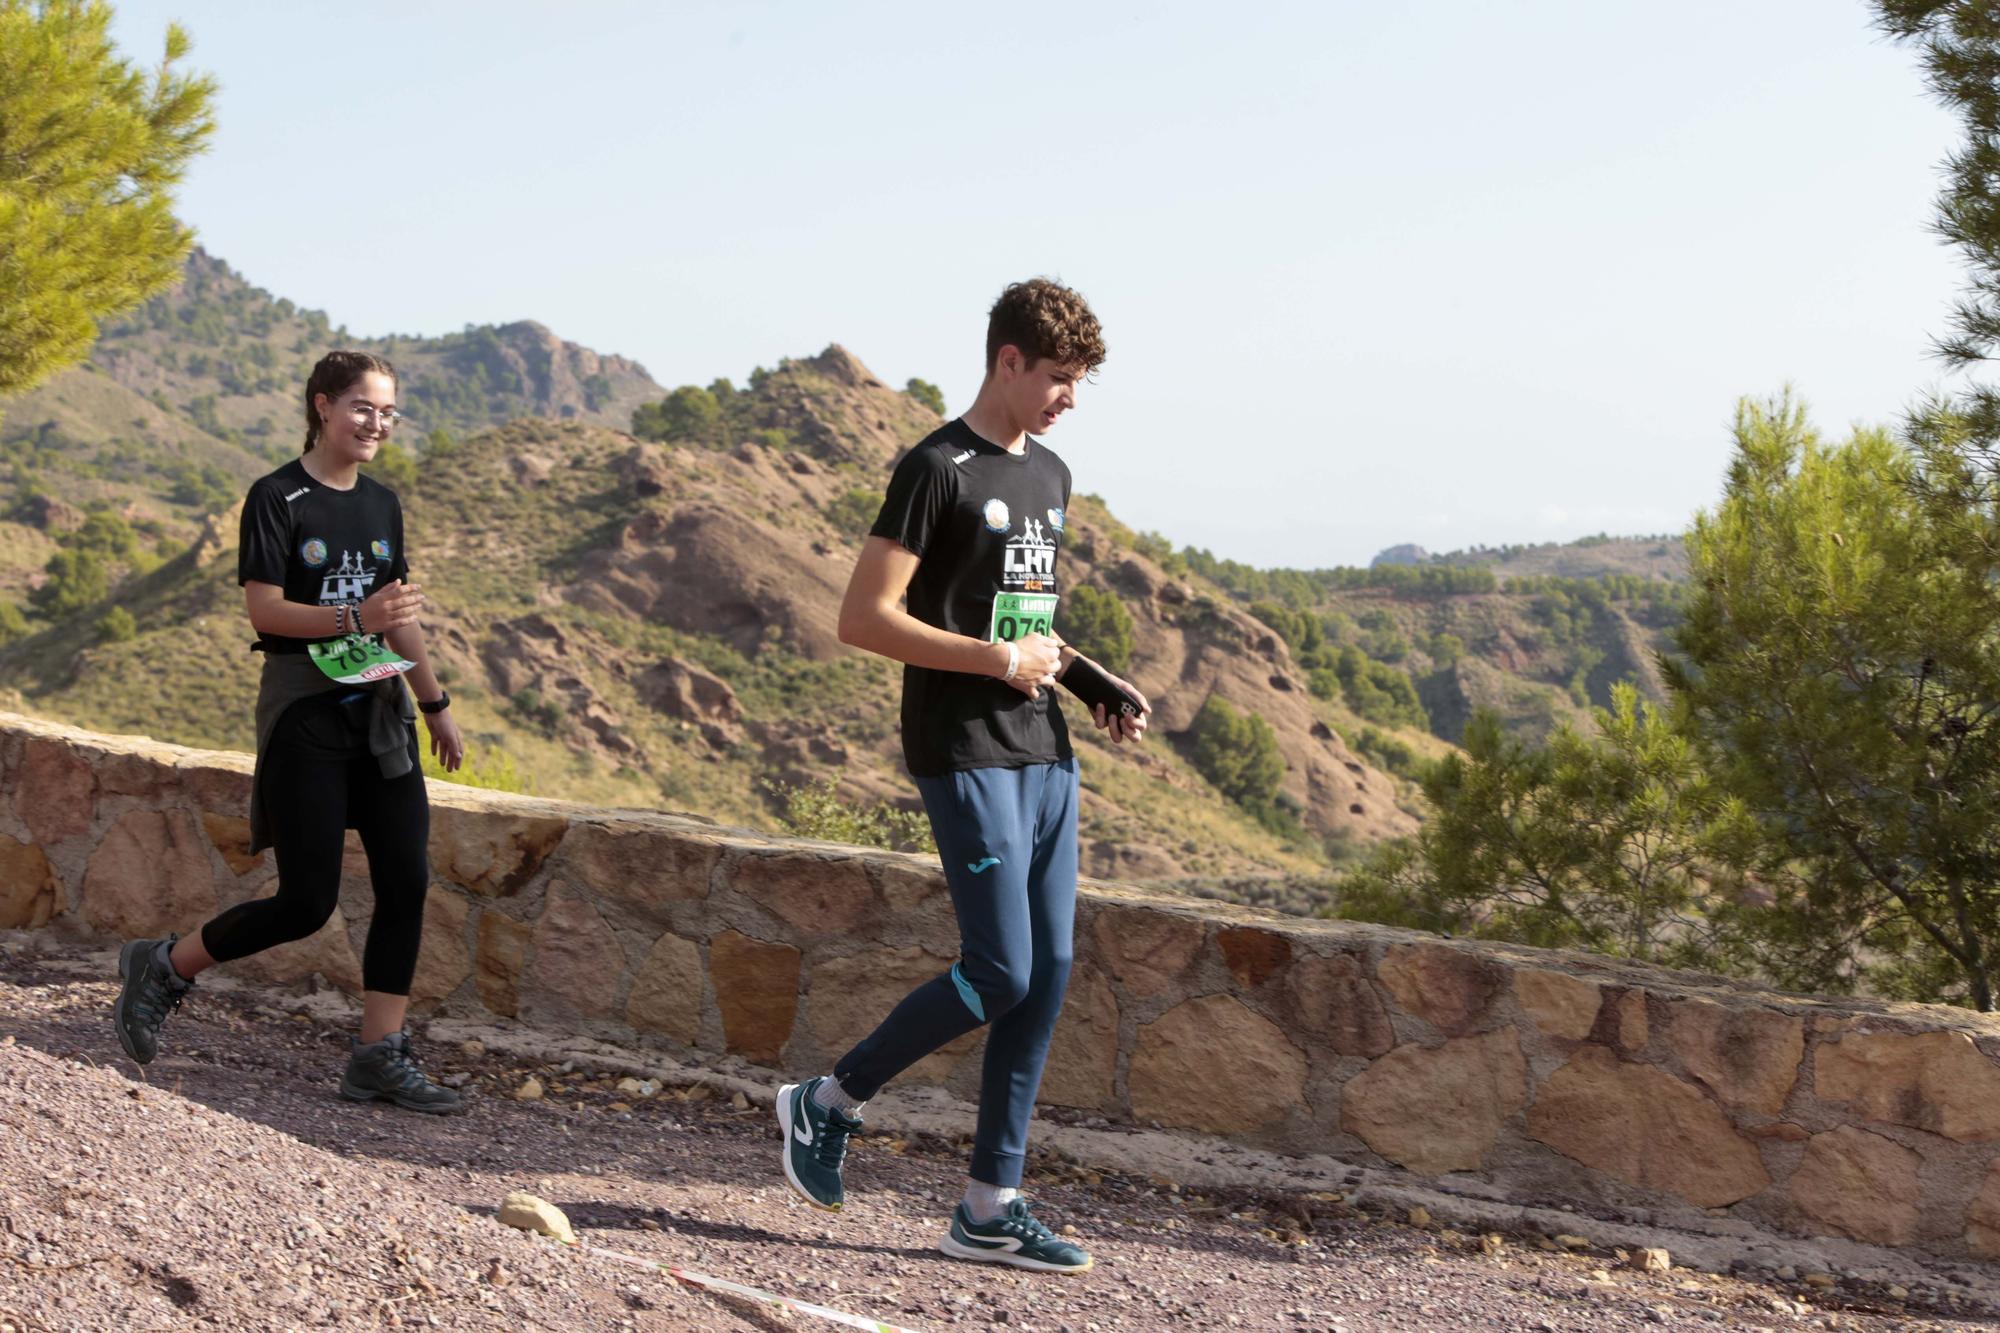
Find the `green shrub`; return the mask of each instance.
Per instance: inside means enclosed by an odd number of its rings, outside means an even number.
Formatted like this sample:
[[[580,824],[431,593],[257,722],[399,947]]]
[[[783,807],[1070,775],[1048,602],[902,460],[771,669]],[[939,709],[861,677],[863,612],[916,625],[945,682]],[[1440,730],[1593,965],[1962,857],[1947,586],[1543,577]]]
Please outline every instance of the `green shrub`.
[[[12,603],[0,601],[0,645],[25,636],[28,632],[28,624],[20,609]]]
[[[1220,697],[1211,695],[1195,718],[1189,732],[1190,759],[1198,771],[1226,797],[1253,812],[1271,807],[1286,769],[1272,726],[1262,716],[1240,713]]]
[[[107,561],[130,560],[139,550],[138,535],[122,517],[107,509],[97,509],[88,514],[81,526],[61,539],[61,545],[72,550],[97,556]]]
[[[191,507],[205,513],[213,513],[227,508],[236,498],[237,486],[234,478],[225,470],[212,464],[203,466],[184,461],[174,467],[169,474],[171,484],[167,498],[173,503]]]
[[[905,392],[910,398],[931,410],[941,417],[947,415],[946,402],[941,390],[934,384],[919,378],[913,377],[907,381]]]
[[[415,487],[417,480],[417,461],[410,451],[393,442],[384,442],[370,468],[377,480],[400,493],[407,493]]]
[[[858,540],[867,534],[879,511],[881,500],[879,492],[863,488],[855,488],[849,490],[827,506],[826,515],[829,522],[844,535]]]
[[[1135,642],[1133,618],[1114,594],[1085,585],[1072,588],[1059,605],[1060,633],[1066,641],[1110,671],[1121,675],[1129,669]]]
[[[1354,750],[1372,761],[1379,767],[1400,777],[1414,779],[1419,776],[1422,761],[1416,751],[1406,742],[1382,732],[1373,727],[1364,727],[1352,743]]]
[[[100,641],[115,643],[129,642],[137,637],[137,623],[131,612],[123,607],[114,607],[98,621],[97,630]]]
[[[504,747],[494,746],[479,750],[465,760],[456,772],[447,772],[440,761],[430,753],[426,743],[421,757],[423,774],[428,777],[479,788],[527,795],[531,790],[525,778],[519,773],[509,752]]]
[[[559,704],[544,699],[538,690],[526,686],[509,698],[510,707],[524,722],[535,727],[547,736],[553,736],[563,720],[563,710]]]
[[[1339,649],[1332,673],[1349,708],[1366,720],[1385,725],[1403,725],[1428,731],[1429,719],[1408,673],[1372,658],[1359,648],[1349,646]],[[1316,671],[1308,675],[1308,687],[1316,696],[1330,698],[1331,683],[1322,672]]]
[[[829,778],[801,786],[767,781],[766,786],[780,804],[780,820],[786,830],[795,836],[892,850],[935,853],[936,848],[926,816],[922,812],[908,811],[883,803],[867,806],[847,803],[839,799],[836,780]]]
[[[62,549],[53,554],[45,566],[46,581],[29,595],[31,604],[44,615],[52,619],[66,616],[102,600],[109,593],[109,574],[104,559],[90,550]]]
[[[1161,534],[1151,531],[1138,533],[1134,538],[1133,545],[1135,552],[1157,563],[1165,572],[1174,577],[1185,577],[1189,572],[1189,563],[1183,554],[1175,550],[1171,542]]]
[[[658,403],[644,404],[634,412],[632,432],[642,438],[671,443],[713,443],[722,419],[722,409],[714,392],[697,386],[683,384]]]

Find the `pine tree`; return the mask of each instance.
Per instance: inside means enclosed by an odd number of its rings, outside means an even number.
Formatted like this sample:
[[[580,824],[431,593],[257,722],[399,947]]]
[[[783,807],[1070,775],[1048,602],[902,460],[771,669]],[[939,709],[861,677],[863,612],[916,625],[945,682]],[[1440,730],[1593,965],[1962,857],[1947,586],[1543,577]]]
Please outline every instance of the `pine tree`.
[[[1135,644],[1134,621],[1116,596],[1085,584],[1072,587],[1063,601],[1059,617],[1062,636],[1080,651],[1113,673],[1128,671]]]
[[[1190,757],[1196,769],[1227,798],[1254,812],[1272,808],[1287,768],[1272,726],[1261,715],[1240,713],[1219,696],[1211,695],[1204,703],[1189,729]]]
[[[193,235],[172,215],[173,191],[212,130],[213,80],[176,71],[191,43],[181,27],[168,27],[161,64],[144,73],[117,55],[108,37],[112,10],[101,0],[0,0],[0,397],[22,391],[87,354],[100,320],[129,309],[177,279]]]
[[[2000,560],[1967,561],[1971,530],[1993,521],[1942,507],[1918,482],[1930,462],[1879,431],[1861,431],[1842,446],[1821,443],[1794,402],[1741,407],[1723,503],[1698,518],[1688,541],[1695,592],[1676,638],[1685,658],[1667,663],[1669,680],[1724,782],[1757,813],[1769,842],[1798,876],[1789,917],[1826,941],[1857,949],[1875,990],[1910,998],[1953,999],[1991,1011],[2000,977],[2000,680]]]
[[[1732,947],[1726,934],[1740,923],[1733,904],[1757,847],[1748,812],[1715,781],[1669,711],[1642,702],[1635,687],[1626,682],[1613,688],[1611,709],[1594,709],[1595,734],[1563,725],[1541,746],[1508,737],[1496,715],[1481,709],[1465,730],[1464,749],[1424,768],[1420,782],[1433,812],[1413,842],[1385,846],[1340,885],[1340,913],[1351,918],[1607,953],[1712,970],[1745,970],[1745,947]]]

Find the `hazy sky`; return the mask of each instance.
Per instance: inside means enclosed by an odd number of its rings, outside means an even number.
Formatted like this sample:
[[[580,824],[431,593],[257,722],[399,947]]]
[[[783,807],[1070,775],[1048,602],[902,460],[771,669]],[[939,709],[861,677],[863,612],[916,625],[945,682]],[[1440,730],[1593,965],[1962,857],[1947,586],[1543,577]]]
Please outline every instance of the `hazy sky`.
[[[1927,351],[1959,282],[1958,262],[1926,229],[1952,121],[1926,99],[1912,57],[1871,31],[1867,6],[1847,0],[1542,0],[1538,3],[1009,5],[539,3],[243,4],[238,0],[117,0],[123,48],[150,62],[168,19],[182,20],[222,87],[217,137],[182,195],[201,242],[259,284],[364,333],[430,333],[530,317],[585,345],[638,358],[663,385],[706,381],[842,342],[893,384],[925,376],[960,410],[978,387],[985,308],[1006,280],[1047,273],[1083,290],[1105,323],[1111,359],[1049,441],[1128,523],[1255,563],[1358,564],[1392,542],[1458,546],[1677,529],[1717,495],[1734,400],[1795,385],[1827,429],[1889,419],[1942,373]]]

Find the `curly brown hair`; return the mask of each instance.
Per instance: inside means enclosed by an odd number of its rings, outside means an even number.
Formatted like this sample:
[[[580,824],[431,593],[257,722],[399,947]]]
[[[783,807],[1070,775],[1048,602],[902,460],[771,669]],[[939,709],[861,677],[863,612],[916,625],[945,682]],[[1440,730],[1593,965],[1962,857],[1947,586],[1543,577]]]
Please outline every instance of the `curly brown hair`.
[[[1080,293],[1043,277],[1008,285],[989,312],[985,367],[992,372],[1002,346],[1015,345],[1033,362],[1046,358],[1064,366],[1077,365],[1087,375],[1107,359],[1100,323]]]

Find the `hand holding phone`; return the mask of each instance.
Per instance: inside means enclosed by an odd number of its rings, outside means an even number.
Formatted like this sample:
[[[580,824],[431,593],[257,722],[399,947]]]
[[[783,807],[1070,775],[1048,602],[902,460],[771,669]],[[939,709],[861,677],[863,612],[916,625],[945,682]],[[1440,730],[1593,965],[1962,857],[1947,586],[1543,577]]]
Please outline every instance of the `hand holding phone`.
[[[1106,719],[1122,717],[1136,719],[1149,711],[1144,701],[1129,692],[1092,660],[1078,655],[1061,675],[1061,683],[1080,700],[1094,709],[1100,706],[1104,707]]]

